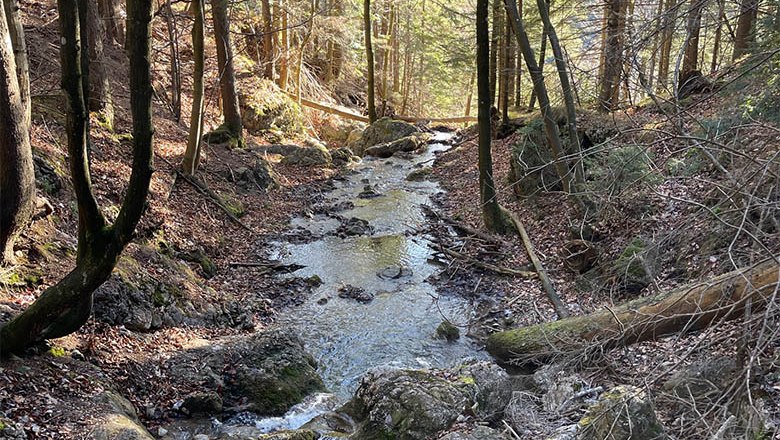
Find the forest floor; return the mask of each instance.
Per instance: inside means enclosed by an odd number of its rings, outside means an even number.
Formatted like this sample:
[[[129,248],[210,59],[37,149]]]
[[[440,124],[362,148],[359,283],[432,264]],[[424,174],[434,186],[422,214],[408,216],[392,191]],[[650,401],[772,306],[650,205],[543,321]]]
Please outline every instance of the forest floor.
[[[138,240],[126,250],[129,261],[113,280],[155,280],[156,285],[174,284],[199,314],[195,321],[138,330],[93,319],[77,333],[0,364],[0,425],[15,425],[33,439],[91,438],[90,428],[107,406],[97,398],[104,389],[116,387],[134,406],[144,423],[152,428],[176,417],[175,404],[192,390],[169,376],[170,360],[177,353],[197,345],[243,335],[271,325],[278,314],[304,300],[311,287],[302,280],[281,280],[265,267],[236,267],[234,263],[267,263],[268,243],[288,230],[290,218],[310,212],[340,173],[340,168],[273,165],[280,178],[280,188],[269,191],[236,187],[234,170],[252,165],[253,155],[219,146],[207,147],[200,176],[212,190],[241,207],[241,225],[229,219],[221,209],[175,174],[184,150],[187,131],[162,105],[156,105],[156,166],[148,210],[137,230]],[[712,223],[701,219],[689,200],[706,200],[713,192],[714,171],[707,167],[688,179],[671,179],[658,186],[640,185],[619,192],[598,224],[600,261],[614,261],[636,236],[659,238],[654,280],[638,292],[627,293],[605,272],[590,279],[566,267],[563,249],[581,227],[572,203],[560,192],[546,192],[535,197],[517,199],[509,185],[510,147],[521,135],[515,134],[494,143],[494,168],[501,204],[520,217],[559,294],[573,314],[586,313],[639,295],[646,295],[731,270],[733,254],[742,262],[755,253],[745,236],[724,231],[719,244],[703,252],[713,232]],[[67,168],[61,102],[54,93],[58,88],[55,11],[48,2],[23,2],[27,9],[31,65],[44,74],[33,79],[37,105],[31,137],[36,154],[49,164],[51,181],[61,188],[38,188],[54,211],[34,221],[18,245],[21,266],[15,268],[12,280],[6,268],[0,268],[6,282],[0,286],[0,322],[24,308],[74,266],[76,212],[71,190],[62,170]],[[537,280],[498,275],[472,265],[473,261],[489,261],[506,268],[532,270],[520,238],[512,235],[496,238],[497,246],[481,240],[457,238],[433,218],[429,233],[445,246],[456,248],[472,260],[451,260],[436,288],[477,299],[478,324],[469,330],[478,339],[491,331],[555,320],[555,314]],[[634,384],[654,395],[665,426],[682,438],[693,425],[711,420],[680,409],[661,386],[681,366],[716,357],[736,357],[742,334],[739,325],[726,324],[696,334],[633,345],[596,360],[580,359],[580,376],[590,385]],[[130,169],[128,94],[121,75],[111,78],[117,98],[117,127],[113,133],[95,125],[93,130],[92,169],[97,197],[110,219],[120,202]],[[437,157],[432,174],[446,191],[432,208],[457,222],[482,230],[478,191],[477,148],[472,128],[461,133],[466,141]],[[779,354],[775,348],[761,354],[761,399],[770,418],[780,424]],[[755,157],[776,153],[780,138],[778,125],[753,121],[740,125],[738,142],[752,147]],[[615,124],[628,134],[634,128],[652,125],[662,131],[670,121],[653,109],[623,115]],[[656,137],[641,142],[652,145],[655,161],[665,167],[683,150],[679,140]],[[714,98],[691,109],[696,120],[712,119],[731,104],[723,98]],[[200,262],[182,261],[181,254],[205,254],[217,269],[213,274]],[[125,69],[119,49],[110,50],[114,71]],[[780,252],[780,241],[765,240],[774,254]],[[213,108],[206,121],[213,127],[218,124]],[[584,120],[583,125],[599,126],[603,120]],[[262,144],[265,140],[249,137],[249,143]],[[777,230],[761,238],[778,238]],[[713,427],[696,425],[696,433]],[[206,95],[215,96],[212,82]],[[635,141],[632,134],[620,140]]]

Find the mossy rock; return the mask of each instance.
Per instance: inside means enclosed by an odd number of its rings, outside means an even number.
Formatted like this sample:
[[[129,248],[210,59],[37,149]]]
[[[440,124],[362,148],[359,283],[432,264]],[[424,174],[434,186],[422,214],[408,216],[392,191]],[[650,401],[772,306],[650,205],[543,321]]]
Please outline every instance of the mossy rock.
[[[238,199],[231,195],[220,194],[219,196],[224,207],[233,215],[238,218],[243,217],[247,212],[246,208],[242,201]]]
[[[437,338],[444,339],[450,342],[457,341],[460,337],[460,332],[459,328],[448,321],[444,319],[436,329],[436,334]]]
[[[274,83],[268,80],[263,79],[251,81],[251,84],[242,84],[239,100],[244,127],[253,134],[259,134],[265,130],[278,129],[287,135],[304,133],[304,119],[300,106]]]
[[[423,181],[427,179],[432,173],[432,167],[423,167],[417,169],[413,171],[407,175],[405,180],[414,182]]]
[[[181,259],[188,262],[197,263],[200,267],[202,273],[205,278],[209,279],[215,276],[217,272],[217,267],[205,252],[201,249],[189,252],[180,252],[178,255]]]
[[[316,440],[320,438],[320,435],[313,431],[309,430],[294,430],[290,431],[281,431],[263,435],[258,439],[262,440]]]
[[[36,182],[37,186],[47,194],[53,195],[58,193],[63,188],[66,178],[66,174],[58,162],[44,154],[35,151],[33,154],[33,160]]]
[[[597,403],[590,407],[583,418],[579,422],[580,434],[578,438],[582,440],[660,440],[668,438],[656,417],[654,410],[645,393],[642,389],[627,385],[622,385],[613,388],[601,395]]]
[[[413,125],[406,122],[385,117],[378,120],[363,131],[360,140],[347,144],[358,156],[363,156],[368,149],[377,145],[389,143],[420,133],[419,129]],[[351,138],[352,134],[348,137]]]
[[[650,247],[643,238],[637,237],[628,243],[624,249],[615,261],[611,263],[609,270],[612,275],[616,278],[618,284],[622,290],[628,293],[637,293],[649,285],[652,280],[652,262],[653,258],[650,252]]]
[[[203,137],[204,141],[210,144],[225,144],[230,150],[234,149],[243,148],[244,144],[244,140],[241,134],[236,134],[229,127],[222,125],[212,131],[207,133]]]

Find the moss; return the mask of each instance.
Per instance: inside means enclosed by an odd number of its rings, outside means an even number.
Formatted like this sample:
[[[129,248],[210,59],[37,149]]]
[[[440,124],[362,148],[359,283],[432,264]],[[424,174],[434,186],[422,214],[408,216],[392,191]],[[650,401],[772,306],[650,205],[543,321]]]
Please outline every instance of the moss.
[[[220,195],[220,198],[223,204],[228,210],[231,214],[238,218],[242,217],[247,213],[246,208],[242,202],[234,197],[227,195]]]
[[[612,265],[612,271],[619,281],[622,287],[630,293],[637,292],[648,285],[651,280],[645,261],[648,245],[642,238],[636,237],[627,245]]]
[[[67,353],[63,347],[55,346],[54,346],[49,349],[49,354],[50,354],[55,357],[65,357]]]
[[[450,342],[457,341],[460,337],[460,332],[459,328],[448,321],[444,319],[436,329],[436,336],[441,339],[445,339]]]
[[[204,135],[203,140],[211,144],[226,144],[230,150],[242,148],[244,147],[244,141],[243,137],[232,132],[230,128],[225,125],[221,125],[214,130]]]
[[[6,426],[4,422],[1,419],[0,422],[0,431],[1,431],[5,430]]]

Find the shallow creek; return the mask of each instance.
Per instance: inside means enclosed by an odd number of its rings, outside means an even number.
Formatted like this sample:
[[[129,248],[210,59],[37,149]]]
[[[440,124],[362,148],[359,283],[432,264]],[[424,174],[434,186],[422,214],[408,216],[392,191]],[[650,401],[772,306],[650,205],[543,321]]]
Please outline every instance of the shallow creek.
[[[436,329],[444,319],[460,327],[463,335],[473,314],[471,304],[460,296],[439,294],[427,279],[438,274],[441,269],[428,261],[432,254],[422,230],[426,221],[421,206],[431,204],[431,196],[442,191],[437,183],[425,180],[411,182],[405,178],[412,172],[431,165],[436,153],[447,149],[451,134],[437,133],[426,152],[409,158],[367,158],[355,165],[345,178],[335,182],[335,189],[326,194],[322,204],[328,214],[314,214],[293,219],[290,229],[314,238],[302,244],[295,244],[296,240],[275,242],[270,256],[285,263],[306,266],[289,277],[319,277],[322,283],[301,306],[288,308],[277,320],[278,325],[290,328],[298,334],[318,363],[318,371],[331,393],[311,396],[282,417],[260,418],[246,412],[222,424],[214,420],[213,428],[223,433],[238,432],[248,425],[265,432],[299,428],[313,418],[346,403],[367,371],[377,367],[425,368],[454,366],[466,358],[486,358],[485,354],[465,336],[452,343],[436,337]],[[344,233],[344,222],[351,219],[348,223],[363,230]],[[192,438],[183,433],[177,440]],[[353,294],[344,296],[345,289]],[[330,209],[339,206],[349,209]]]

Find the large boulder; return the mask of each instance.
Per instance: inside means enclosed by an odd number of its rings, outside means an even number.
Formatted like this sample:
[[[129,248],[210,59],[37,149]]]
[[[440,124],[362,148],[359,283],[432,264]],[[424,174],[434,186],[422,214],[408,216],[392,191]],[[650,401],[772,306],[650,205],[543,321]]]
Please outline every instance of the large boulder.
[[[226,407],[240,406],[245,409],[261,415],[279,416],[310,394],[324,390],[324,385],[316,370],[316,361],[306,352],[300,339],[285,329],[272,329],[256,333],[247,338],[242,338],[223,345],[198,348],[186,353],[180,358],[171,360],[172,375],[179,381],[199,384],[203,392],[220,391]],[[194,372],[190,366],[196,361],[200,367]]]
[[[391,438],[401,440],[422,440],[448,429],[463,413],[482,421],[498,421],[512,396],[511,382],[506,372],[494,363],[472,361],[450,370],[441,371],[431,370],[408,370],[382,369],[369,372],[362,379],[354,398],[345,408],[359,424],[354,438],[369,440]]]
[[[365,149],[364,155],[369,156],[373,156],[383,158],[388,158],[399,152],[411,152],[416,150],[423,145],[423,140],[421,136],[411,135],[394,141],[376,145]]]
[[[154,438],[140,422],[133,406],[129,401],[114,391],[108,390],[104,390],[96,395],[92,400],[95,407],[101,408],[102,416],[95,425],[89,437],[95,440],[153,440]]]
[[[468,397],[456,383],[423,370],[376,370],[365,374],[351,404],[357,409],[356,417],[363,420],[354,437],[366,440],[383,439],[389,438],[401,440],[423,440],[451,426],[468,406]]]
[[[662,427],[658,421],[652,405],[642,389],[628,385],[619,385],[602,394],[597,402],[588,409],[585,415],[579,422],[579,440],[658,440],[667,438]]]
[[[268,130],[280,130],[287,134],[298,134],[304,132],[303,115],[299,105],[273,82],[265,79],[259,80],[253,79],[244,82],[239,89],[239,102],[243,124],[245,129],[254,134],[259,134]]]
[[[332,163],[332,157],[329,151],[324,146],[320,145],[303,146],[287,144],[276,144],[256,147],[252,149],[264,153],[278,154],[282,156],[281,163],[286,165],[309,166],[324,166]]]
[[[416,134],[420,133],[419,129],[413,125],[403,121],[390,119],[385,117],[378,120],[363,131],[360,140],[348,145],[358,156],[364,156],[365,150],[376,145],[388,143]]]

